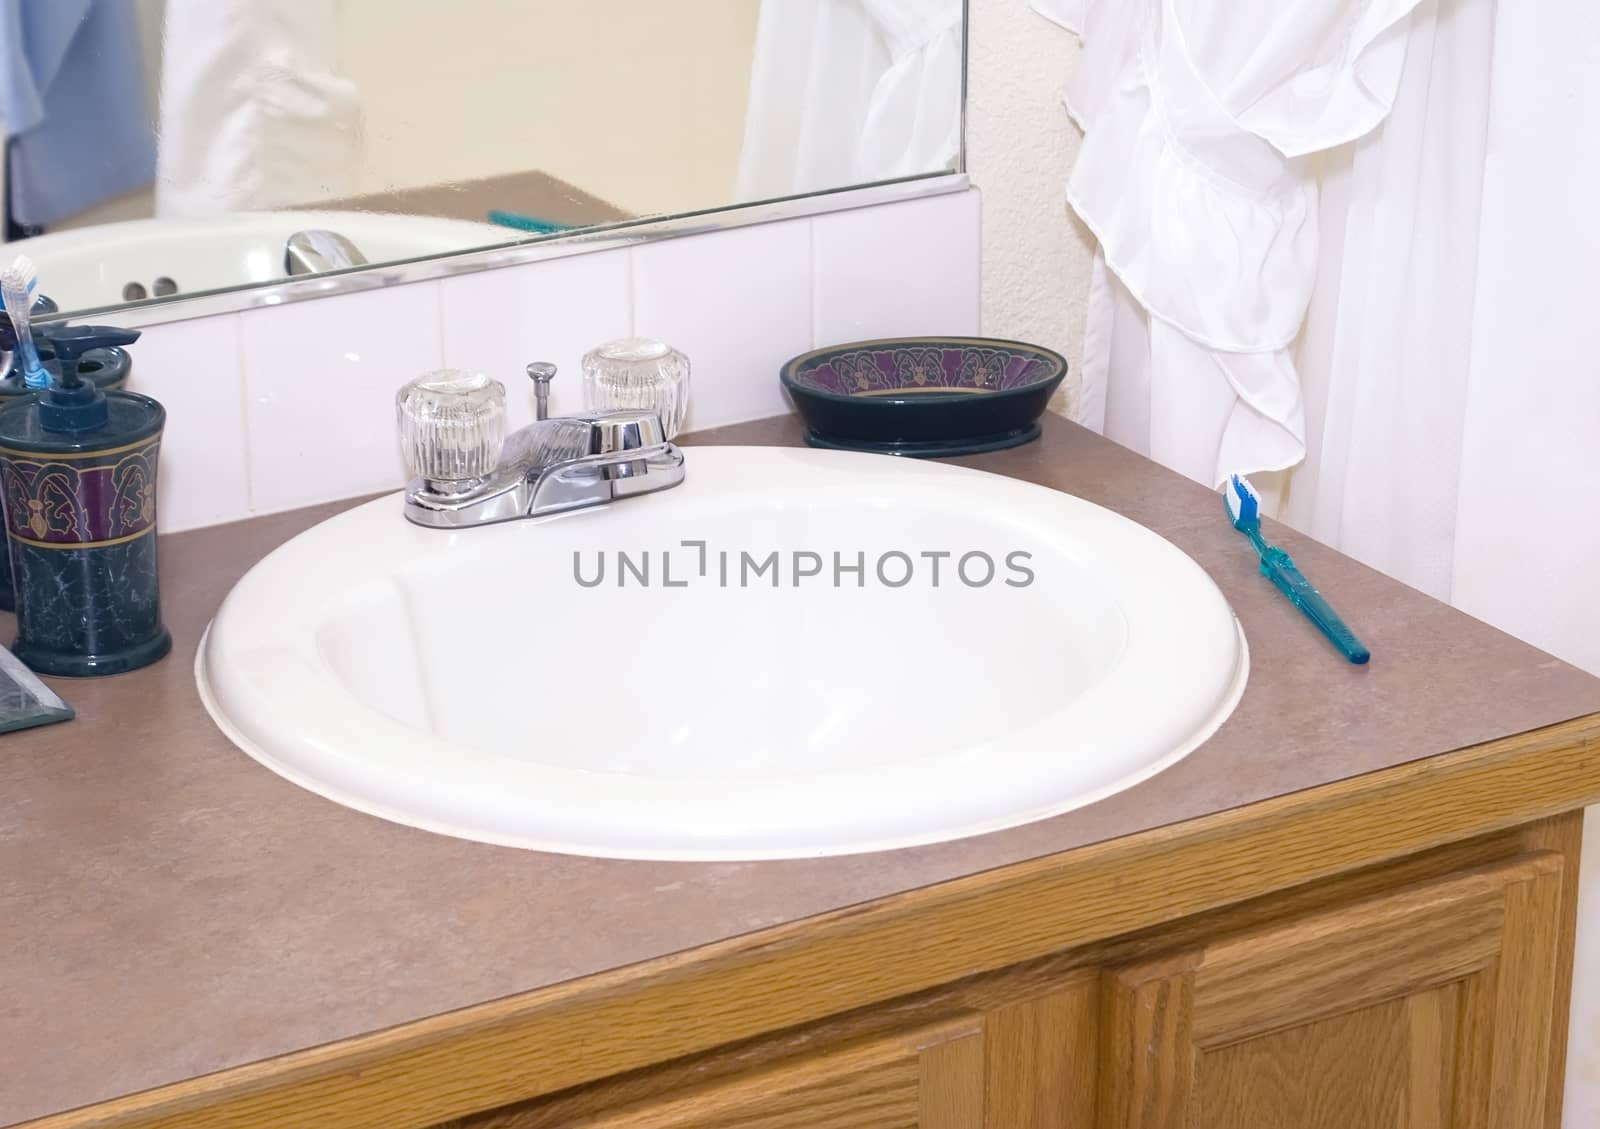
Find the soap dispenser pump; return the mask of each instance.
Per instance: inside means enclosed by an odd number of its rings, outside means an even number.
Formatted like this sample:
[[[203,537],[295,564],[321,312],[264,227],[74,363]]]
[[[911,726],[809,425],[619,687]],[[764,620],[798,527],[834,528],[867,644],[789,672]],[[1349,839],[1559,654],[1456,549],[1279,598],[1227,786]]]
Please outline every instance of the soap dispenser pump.
[[[163,406],[149,397],[118,390],[108,392],[80,374],[80,359],[90,350],[129,345],[139,332],[105,327],[57,325],[43,331],[54,356],[51,387],[0,406],[0,479],[17,617],[16,656],[40,674],[90,676],[120,673],[150,664],[167,654],[172,643],[160,616],[155,528],[157,463],[165,416]]]

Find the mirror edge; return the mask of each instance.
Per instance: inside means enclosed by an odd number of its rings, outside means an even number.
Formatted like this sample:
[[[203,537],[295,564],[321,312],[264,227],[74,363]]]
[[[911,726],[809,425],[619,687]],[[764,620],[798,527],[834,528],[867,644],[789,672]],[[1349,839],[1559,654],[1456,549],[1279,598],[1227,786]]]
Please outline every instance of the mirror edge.
[[[92,319],[134,329],[444,278],[671,239],[965,191],[971,185],[966,171],[930,174],[655,219],[651,219],[440,256],[400,261],[288,281],[133,304],[68,311],[62,318],[77,321]]]

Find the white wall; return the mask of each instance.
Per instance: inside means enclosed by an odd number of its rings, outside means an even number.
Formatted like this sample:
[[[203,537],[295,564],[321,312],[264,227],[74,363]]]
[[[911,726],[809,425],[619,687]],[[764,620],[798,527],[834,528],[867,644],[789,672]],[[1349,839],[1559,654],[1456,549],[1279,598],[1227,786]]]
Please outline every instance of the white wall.
[[[694,236],[431,281],[151,327],[132,349],[135,365],[128,387],[161,400],[168,410],[159,481],[160,528],[168,533],[396,487],[403,482],[393,419],[393,392],[411,377],[444,366],[480,369],[507,383],[513,427],[533,418],[531,389],[522,372],[531,359],[553,360],[561,369],[552,390],[552,412],[571,412],[581,407],[578,361],[583,352],[611,338],[640,332],[682,348],[692,364],[689,428],[705,428],[787,412],[776,374],[783,361],[819,345],[907,334],[972,334],[978,332],[979,196],[966,192]]]
[[[1078,54],[1077,38],[1031,11],[1026,0],[970,0],[967,148],[969,173],[983,196],[983,258],[982,313],[984,334],[1034,341],[1055,349],[1068,357],[1071,374],[1078,373],[1092,253],[1092,239],[1065,202],[1067,181],[1081,138],[1065,112],[1059,96]],[[1063,388],[1073,390],[1077,381],[1070,375]]]

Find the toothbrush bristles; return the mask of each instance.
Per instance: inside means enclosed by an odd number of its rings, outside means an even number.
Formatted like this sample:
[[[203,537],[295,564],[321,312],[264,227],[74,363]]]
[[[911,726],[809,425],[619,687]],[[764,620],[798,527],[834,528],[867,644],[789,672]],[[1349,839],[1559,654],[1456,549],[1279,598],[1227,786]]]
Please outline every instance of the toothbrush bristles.
[[[24,254],[18,256],[0,277],[0,286],[20,291],[31,296],[37,285],[37,274],[34,265],[28,257]]]
[[[49,376],[42,364],[33,341],[31,326],[33,294],[38,282],[34,265],[26,255],[19,255],[6,270],[0,273],[0,301],[10,319],[16,342],[16,354],[28,388],[42,388],[48,386]]]
[[[1225,495],[1229,511],[1236,524],[1241,521],[1248,522],[1257,516],[1257,497],[1253,488],[1242,476],[1235,474],[1229,476]]]

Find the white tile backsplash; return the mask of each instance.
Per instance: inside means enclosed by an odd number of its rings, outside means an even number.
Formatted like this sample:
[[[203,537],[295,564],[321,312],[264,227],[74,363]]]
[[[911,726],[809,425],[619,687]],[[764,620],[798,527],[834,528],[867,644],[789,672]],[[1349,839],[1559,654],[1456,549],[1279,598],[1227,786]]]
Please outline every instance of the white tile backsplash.
[[[639,246],[634,249],[634,332],[667,342],[685,354],[691,364],[691,390],[686,429],[700,429],[782,413],[787,408],[777,378],[782,362],[811,348],[812,263],[810,219],[803,219],[741,228]]]
[[[971,191],[885,206],[832,213],[814,218],[815,292],[814,334],[818,347],[858,340],[914,335],[975,335],[979,330],[980,290],[979,193]]]
[[[524,374],[530,361],[549,360],[559,367],[551,392],[551,413],[566,414],[582,410],[580,361],[583,354],[598,344],[631,333],[630,266],[626,249],[576,256],[450,278],[440,283],[444,360],[448,367],[481,370],[507,385],[509,427],[519,428],[534,418],[532,386]]]
[[[170,410],[161,471],[161,527],[170,532],[399,486],[403,476],[394,435],[393,396],[400,384],[425,371],[446,365],[485,371],[506,383],[513,427],[532,418],[532,401],[523,366],[533,359],[552,360],[560,369],[551,397],[557,413],[581,406],[580,355],[604,340],[631,333],[660,337],[687,353],[693,368],[689,426],[703,428],[778,414],[789,409],[776,380],[782,362],[813,347],[898,334],[970,334],[978,331],[979,199],[975,191],[711,233],[445,279],[151,327],[136,346],[132,389],[154,395]]]
[[[243,365],[250,459],[250,503],[252,512],[270,512],[397,487],[405,480],[396,440],[393,403],[397,387],[413,377],[442,366],[438,283],[430,282],[346,295],[250,312],[243,317]]]
[[[248,512],[248,464],[241,355],[241,320],[238,314],[159,325],[146,330],[130,351],[134,362],[127,389],[156,398],[168,411],[158,469],[158,522],[163,531],[177,531],[233,520]]]

